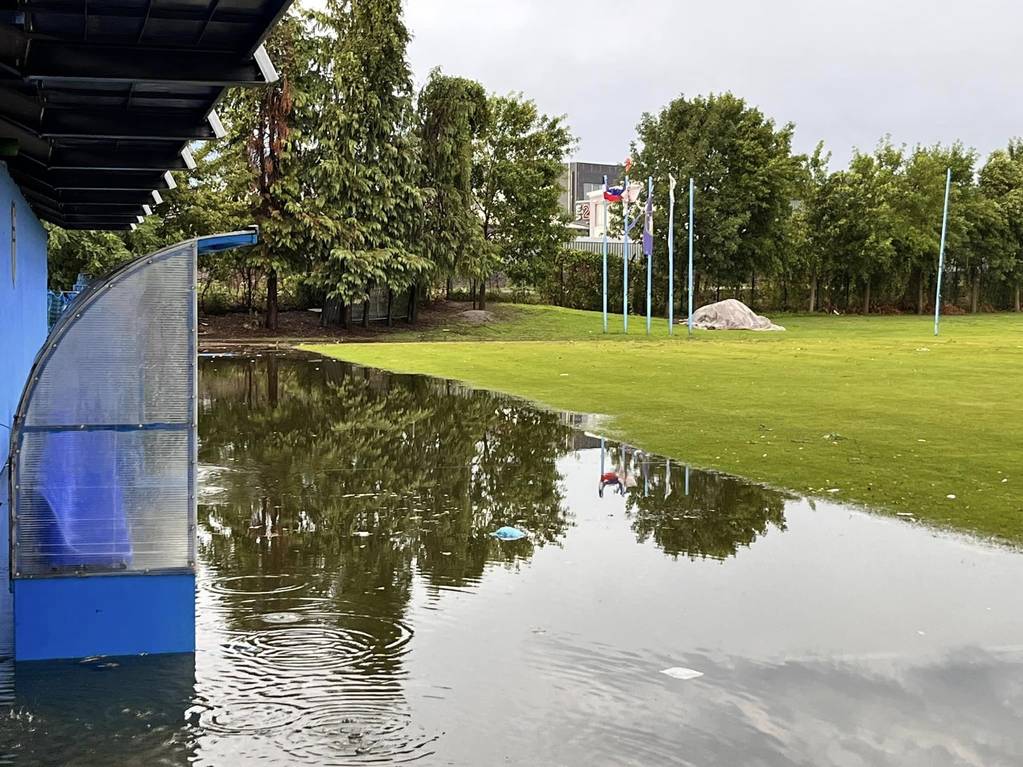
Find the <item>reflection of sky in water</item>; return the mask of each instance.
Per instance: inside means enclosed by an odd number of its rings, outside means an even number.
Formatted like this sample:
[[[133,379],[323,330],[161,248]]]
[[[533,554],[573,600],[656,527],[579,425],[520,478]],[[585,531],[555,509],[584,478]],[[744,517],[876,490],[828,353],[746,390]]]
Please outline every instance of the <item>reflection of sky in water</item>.
[[[20,671],[14,708],[0,723],[0,749],[37,763],[122,764],[238,764],[495,764],[1018,765],[1023,759],[1023,616],[1016,591],[1023,569],[1020,554],[832,504],[817,505],[720,476],[692,471],[687,496],[684,466],[621,450],[610,442],[602,468],[630,474],[626,496],[597,492],[602,466],[598,441],[569,431],[558,416],[444,383],[349,370],[338,363],[259,359],[205,361],[202,383],[203,503],[200,538],[199,649],[193,662],[140,658],[113,668],[43,664]],[[499,543],[487,534],[501,524],[518,524],[534,532],[533,542]],[[700,670],[703,677],[682,681],[658,673],[674,665]]]

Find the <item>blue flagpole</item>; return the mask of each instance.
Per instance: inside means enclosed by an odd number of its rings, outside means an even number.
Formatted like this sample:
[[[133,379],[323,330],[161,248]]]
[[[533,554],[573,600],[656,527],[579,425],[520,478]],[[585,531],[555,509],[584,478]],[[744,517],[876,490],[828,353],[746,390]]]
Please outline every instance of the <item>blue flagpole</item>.
[[[603,271],[603,332],[608,334],[608,247],[609,203],[605,198],[603,201],[603,228],[604,232],[602,253]],[[607,193],[607,175],[603,176],[604,184],[604,192]]]
[[[652,309],[652,245],[647,255],[646,284],[646,331],[648,335],[651,333]],[[653,179],[651,175],[648,179],[648,207],[650,204],[649,200],[652,198],[653,190]],[[652,232],[652,222],[650,222],[651,230]],[[644,232],[644,240],[646,236],[646,232]],[[644,225],[648,223],[645,220]]]
[[[944,200],[944,205],[939,254],[939,263],[937,277],[935,307],[934,330],[934,335],[938,337],[940,319],[942,279],[944,264],[944,257],[951,178],[951,168],[947,168],[946,185]]]
[[[673,222],[674,200],[674,182],[669,175],[669,209],[668,232],[668,321],[669,336],[673,334],[673,287],[674,281],[673,270],[674,266],[673,243]]]
[[[628,329],[628,273],[629,251],[629,228],[628,202],[629,180],[626,175],[623,196],[624,237],[623,246],[623,330],[627,335]]]
[[[689,213],[688,236],[688,334],[690,338],[693,330],[693,260],[694,228],[694,180],[690,176],[689,185]]]

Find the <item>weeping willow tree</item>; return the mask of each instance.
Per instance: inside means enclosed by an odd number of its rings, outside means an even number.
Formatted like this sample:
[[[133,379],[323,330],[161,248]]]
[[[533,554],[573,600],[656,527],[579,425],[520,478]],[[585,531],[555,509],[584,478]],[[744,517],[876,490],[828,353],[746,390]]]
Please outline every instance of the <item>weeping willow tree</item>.
[[[436,275],[446,279],[448,299],[452,288],[452,278],[457,276],[477,278],[487,259],[488,247],[472,205],[473,143],[485,128],[488,120],[488,99],[484,88],[474,80],[444,75],[436,68],[418,98],[418,135],[423,177],[424,212],[423,223],[423,253],[433,264]]]

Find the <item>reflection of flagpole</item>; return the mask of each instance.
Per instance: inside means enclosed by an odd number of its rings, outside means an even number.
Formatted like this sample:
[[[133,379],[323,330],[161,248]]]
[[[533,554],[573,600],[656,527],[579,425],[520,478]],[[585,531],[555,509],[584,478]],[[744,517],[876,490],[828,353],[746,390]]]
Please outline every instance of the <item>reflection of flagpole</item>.
[[[606,453],[605,438],[601,437],[600,440],[600,448],[601,452],[600,459],[600,466],[601,478],[605,473],[605,455]]]
[[[688,464],[685,467],[685,494],[688,498],[689,494],[689,488],[690,470]]]
[[[665,459],[665,485],[664,498],[666,499],[670,496],[672,491],[671,484],[671,463],[669,459]]]
[[[608,247],[609,203],[606,198],[608,187],[606,174],[603,177],[604,184],[603,215],[603,249],[602,247],[603,264],[603,333],[608,333]]]
[[[675,191],[676,179],[669,173],[669,208],[668,231],[668,323],[669,335],[673,334],[673,312],[674,256],[673,225],[675,198],[674,189]]]

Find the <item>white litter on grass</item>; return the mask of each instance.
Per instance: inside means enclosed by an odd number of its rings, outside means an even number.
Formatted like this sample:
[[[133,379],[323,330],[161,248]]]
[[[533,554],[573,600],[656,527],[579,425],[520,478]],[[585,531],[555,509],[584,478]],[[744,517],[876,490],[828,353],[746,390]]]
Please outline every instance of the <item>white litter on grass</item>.
[[[702,677],[703,673],[689,668],[681,667],[670,667],[659,672],[673,678],[683,680],[689,680]]]
[[[950,500],[954,500],[956,499],[956,495],[954,494],[949,494],[945,497]]]

